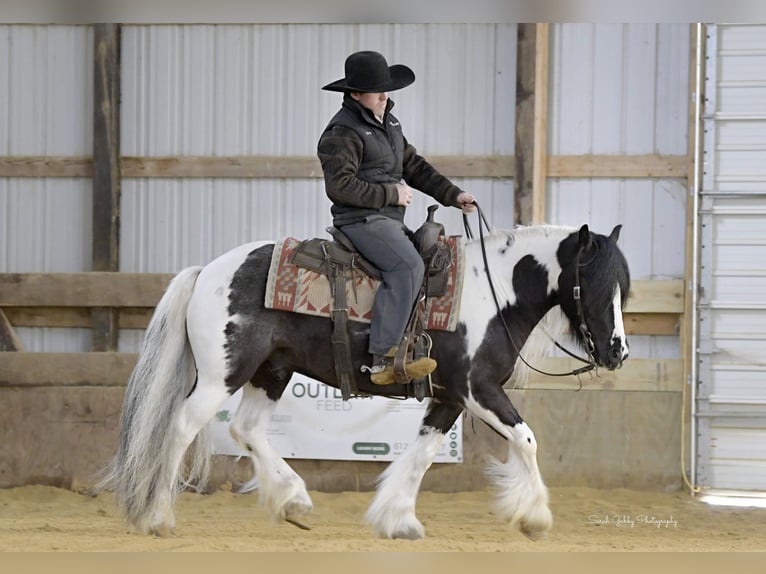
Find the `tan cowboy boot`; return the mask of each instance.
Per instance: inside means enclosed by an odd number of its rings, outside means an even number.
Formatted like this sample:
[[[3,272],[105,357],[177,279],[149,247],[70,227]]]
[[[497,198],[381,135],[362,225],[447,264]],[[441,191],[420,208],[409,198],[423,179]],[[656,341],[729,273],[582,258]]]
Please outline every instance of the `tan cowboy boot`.
[[[396,382],[393,366],[398,347],[392,347],[384,356],[378,355],[374,355],[373,365],[370,369],[370,381],[377,385],[388,385]],[[417,379],[430,374],[436,369],[437,365],[436,361],[429,357],[422,357],[413,361],[405,362],[405,370],[408,376],[412,379]]]

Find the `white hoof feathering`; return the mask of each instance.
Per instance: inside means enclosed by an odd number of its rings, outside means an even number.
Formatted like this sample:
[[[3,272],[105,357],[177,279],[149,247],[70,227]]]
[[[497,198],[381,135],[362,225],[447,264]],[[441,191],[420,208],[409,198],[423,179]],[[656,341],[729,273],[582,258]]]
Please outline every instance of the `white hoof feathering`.
[[[416,440],[381,474],[376,495],[365,517],[366,522],[371,525],[375,534],[383,538],[422,539],[425,535],[424,527],[417,518],[415,512],[416,500],[422,478],[438,452],[444,437],[443,433],[431,427],[423,427]]]
[[[549,501],[548,491],[541,477],[536,459],[536,443],[533,433],[524,422],[514,427],[514,436],[510,443],[507,463],[502,463],[492,459],[486,472],[495,492],[493,509],[497,517],[513,526],[518,526],[523,534],[534,541],[543,538],[552,527],[553,518],[548,505]]]
[[[264,390],[246,386],[243,390],[242,398],[229,430],[230,434],[245,450],[249,451],[254,467],[254,478],[246,485],[251,486],[257,485],[260,502],[265,505],[276,521],[296,519],[312,512],[313,504],[306,489],[305,482],[270,445],[266,436],[266,430],[277,403],[269,398]]]
[[[282,521],[288,519],[297,519],[311,513],[313,509],[313,503],[306,489],[305,482],[284,460],[271,458],[271,464],[266,465],[260,460],[256,463],[258,482],[259,502],[265,506],[275,521]],[[263,470],[268,467],[272,469],[273,474],[268,474]],[[259,454],[265,454],[265,450]]]
[[[390,502],[384,502],[377,497],[373,504],[368,510],[365,519],[372,527],[373,531],[378,537],[392,539],[402,539],[415,540],[424,538],[425,534],[424,528],[407,504],[398,504]]]

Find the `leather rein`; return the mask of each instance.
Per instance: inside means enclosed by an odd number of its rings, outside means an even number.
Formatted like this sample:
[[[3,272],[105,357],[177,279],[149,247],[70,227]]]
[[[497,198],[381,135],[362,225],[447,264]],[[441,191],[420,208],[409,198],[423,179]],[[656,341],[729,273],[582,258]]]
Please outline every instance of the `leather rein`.
[[[556,377],[575,376],[579,379],[579,375],[597,368],[593,355],[595,348],[592,336],[587,324],[581,299],[580,268],[585,265],[580,262],[583,251],[583,245],[579,248],[574,261],[575,269],[575,284],[573,288],[573,296],[579,321],[579,329],[583,337],[588,358],[583,358],[560,345],[557,341],[553,340],[555,346],[571,357],[584,363],[585,366],[562,373],[552,373],[537,368],[530,364],[521,354],[521,350],[516,344],[503,315],[490,273],[483,231],[484,226],[489,233],[491,229],[482,211],[477,202],[473,202],[480,216],[479,227],[479,235],[484,266],[490,288],[497,311],[508,338],[517,355],[526,366],[532,370],[543,375]],[[468,222],[467,214],[463,213],[464,228],[468,239],[473,239],[473,233]]]

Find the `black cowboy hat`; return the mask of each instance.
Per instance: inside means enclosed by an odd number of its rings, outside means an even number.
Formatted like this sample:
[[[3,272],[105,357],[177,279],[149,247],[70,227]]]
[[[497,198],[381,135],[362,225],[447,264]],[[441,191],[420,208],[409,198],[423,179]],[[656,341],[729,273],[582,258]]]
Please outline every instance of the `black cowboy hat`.
[[[377,93],[397,90],[413,83],[415,79],[415,73],[408,67],[400,64],[389,66],[383,55],[374,51],[359,51],[348,56],[345,62],[345,77],[322,87],[323,90],[342,92],[366,92]]]

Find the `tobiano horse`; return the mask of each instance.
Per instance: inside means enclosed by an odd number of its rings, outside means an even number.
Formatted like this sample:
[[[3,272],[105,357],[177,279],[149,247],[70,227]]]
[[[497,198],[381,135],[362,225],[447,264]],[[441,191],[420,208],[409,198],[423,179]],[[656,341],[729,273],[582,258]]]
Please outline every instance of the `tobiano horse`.
[[[298,523],[313,507],[304,481],[271,447],[265,434],[273,412],[293,373],[299,373],[337,387],[331,348],[331,320],[269,309],[263,303],[274,242],[255,242],[236,247],[203,267],[190,267],[178,273],[166,289],[147,328],[136,365],[127,386],[121,418],[118,449],[100,486],[114,490],[127,522],[139,531],[163,535],[175,529],[173,506],[177,493],[194,482],[200,489],[209,471],[210,452],[206,426],[229,396],[242,387],[242,399],[230,425],[230,433],[253,458],[261,501],[277,519]],[[507,461],[491,460],[487,473],[494,490],[494,515],[534,540],[543,536],[553,527],[547,491],[538,466],[536,436],[517,411],[504,389],[525,342],[542,317],[561,332],[570,331],[596,365],[611,370],[620,367],[629,354],[621,310],[630,289],[629,267],[617,244],[620,225],[607,236],[582,228],[543,225],[491,231],[482,241],[471,239],[465,242],[465,271],[459,320],[455,332],[431,331],[432,355],[439,365],[432,375],[432,393],[415,440],[379,477],[376,492],[364,519],[379,537],[417,539],[426,534],[414,511],[421,482],[454,421],[465,411],[480,419],[508,441]],[[369,325],[350,320],[349,327],[357,389],[363,394],[402,396],[402,385],[375,386],[359,368],[372,360],[367,351]]]

